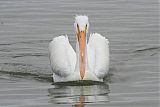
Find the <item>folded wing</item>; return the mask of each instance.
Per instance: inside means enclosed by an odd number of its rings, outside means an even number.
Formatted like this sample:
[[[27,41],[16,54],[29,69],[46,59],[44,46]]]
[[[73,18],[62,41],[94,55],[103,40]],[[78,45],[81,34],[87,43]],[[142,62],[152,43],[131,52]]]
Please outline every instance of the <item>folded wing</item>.
[[[109,68],[109,44],[108,39],[104,39],[106,38],[97,33],[93,33],[95,34],[91,34],[89,40],[88,45],[87,49],[88,47],[88,55],[87,53],[88,57],[88,62],[90,71],[95,73],[95,75],[99,78],[104,78],[104,76],[106,76],[108,72]]]
[[[69,37],[61,35],[63,36],[61,36],[57,37],[52,40],[49,45],[49,56],[52,69],[54,73],[52,74],[56,77],[64,77],[64,78],[71,74],[73,72],[74,72],[76,61],[76,54],[69,42],[68,38]]]

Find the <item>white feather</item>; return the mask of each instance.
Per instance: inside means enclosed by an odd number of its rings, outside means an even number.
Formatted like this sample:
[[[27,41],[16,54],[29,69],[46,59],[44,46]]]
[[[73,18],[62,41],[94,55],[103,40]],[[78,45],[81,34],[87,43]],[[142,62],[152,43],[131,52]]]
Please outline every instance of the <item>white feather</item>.
[[[98,78],[104,78],[108,72],[109,66],[109,45],[108,45],[109,43],[107,39],[104,39],[106,38],[97,33],[93,33],[95,34],[91,34],[89,40],[87,49],[88,51],[88,62],[90,70],[95,73]]]
[[[68,39],[67,35],[66,37],[62,35],[62,36],[57,37],[52,40],[49,45],[49,51],[50,61],[53,72],[53,76],[66,78],[67,77],[73,73],[75,68],[76,60],[76,54],[72,47],[71,46],[68,40]],[[60,81],[55,79],[54,79],[56,81]]]

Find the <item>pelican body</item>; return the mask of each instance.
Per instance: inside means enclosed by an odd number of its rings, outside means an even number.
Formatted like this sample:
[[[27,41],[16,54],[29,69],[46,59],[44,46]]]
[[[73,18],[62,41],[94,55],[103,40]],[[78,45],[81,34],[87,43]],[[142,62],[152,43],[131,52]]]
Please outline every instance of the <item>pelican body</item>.
[[[97,33],[90,34],[89,40],[87,43],[87,36],[89,28],[89,26],[88,17],[84,15],[80,15],[75,17],[75,21],[74,25],[76,37],[76,51],[73,49],[69,42],[68,37],[67,35],[63,35],[53,38],[49,45],[49,53],[50,63],[52,68],[53,74],[53,78],[54,82],[64,82],[69,81],[86,80],[90,80],[103,82],[103,78],[107,75],[109,68],[109,40]]]

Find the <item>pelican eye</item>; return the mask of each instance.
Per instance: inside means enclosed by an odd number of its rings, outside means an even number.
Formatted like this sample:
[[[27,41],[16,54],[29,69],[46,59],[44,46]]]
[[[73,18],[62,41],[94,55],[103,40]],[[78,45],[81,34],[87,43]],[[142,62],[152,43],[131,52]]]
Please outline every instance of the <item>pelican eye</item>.
[[[87,23],[85,29],[86,31],[87,29]]]
[[[78,34],[80,32],[79,25],[77,23]]]

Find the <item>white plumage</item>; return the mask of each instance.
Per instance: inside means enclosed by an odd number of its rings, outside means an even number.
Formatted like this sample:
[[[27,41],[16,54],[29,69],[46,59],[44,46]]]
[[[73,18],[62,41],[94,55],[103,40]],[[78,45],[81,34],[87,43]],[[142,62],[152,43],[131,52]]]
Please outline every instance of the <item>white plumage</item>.
[[[88,18],[87,16],[76,16],[74,26],[75,26],[76,34],[78,35],[77,39],[76,48],[76,53],[70,44],[67,35],[63,36],[56,37],[50,42],[49,47],[49,51],[50,61],[53,72],[53,76],[54,82],[63,82],[67,81],[84,80],[103,81],[103,78],[107,75],[109,67],[109,44],[108,40],[104,37],[97,33],[90,34],[89,40],[87,45],[87,38],[86,41],[84,42],[81,41],[81,37],[82,38],[80,33],[84,31],[86,29],[85,33],[86,32],[87,33],[88,29],[89,25]],[[82,64],[86,65],[84,67],[85,70],[82,73],[84,73],[84,77],[80,71],[83,70],[83,65],[81,68],[81,64],[84,65]],[[83,45],[86,44],[85,46],[84,53],[82,50],[81,45]],[[82,61],[81,58],[85,58],[85,61]],[[82,79],[81,76],[83,76],[83,77]],[[86,38],[87,36],[87,35],[86,33]],[[80,32],[77,31],[82,31]]]
[[[108,73],[109,67],[109,48],[108,43],[109,45],[108,39],[104,39],[106,38],[97,33],[93,33],[95,34],[91,34],[89,40],[87,50],[88,48],[88,63],[90,67],[91,71],[93,71],[96,75],[98,78],[102,78]]]

